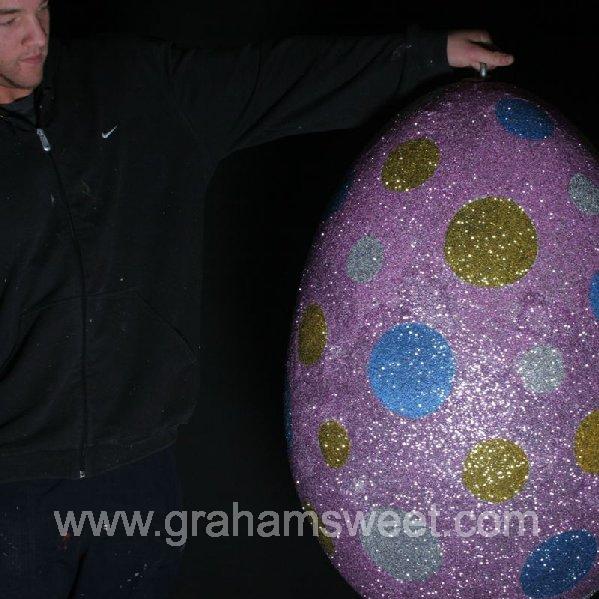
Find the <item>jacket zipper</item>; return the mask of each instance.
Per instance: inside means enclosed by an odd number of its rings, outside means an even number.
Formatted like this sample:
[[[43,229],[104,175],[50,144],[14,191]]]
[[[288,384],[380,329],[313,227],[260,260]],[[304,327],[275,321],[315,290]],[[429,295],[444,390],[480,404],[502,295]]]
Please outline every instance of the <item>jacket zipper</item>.
[[[41,142],[42,147],[49,157],[51,163],[59,186],[60,196],[61,200],[67,211],[72,238],[78,255],[80,268],[82,295],[82,316],[83,320],[82,337],[82,358],[81,362],[83,395],[83,429],[80,442],[80,451],[79,478],[84,478],[86,475],[86,447],[88,411],[87,401],[85,349],[86,345],[87,313],[87,303],[85,277],[82,252],[81,247],[77,238],[69,205],[66,199],[66,195],[61,176],[51,151],[52,147],[45,132],[42,128],[36,128],[36,132]]]

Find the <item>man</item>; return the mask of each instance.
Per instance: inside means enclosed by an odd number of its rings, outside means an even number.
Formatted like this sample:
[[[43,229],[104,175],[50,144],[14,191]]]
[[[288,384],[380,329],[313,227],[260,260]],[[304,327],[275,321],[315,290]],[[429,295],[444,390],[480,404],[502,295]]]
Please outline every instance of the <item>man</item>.
[[[428,32],[412,25],[405,34],[354,37],[300,36],[224,50],[182,49],[168,42],[140,37],[79,39],[64,43],[51,37],[48,0],[0,0],[0,581],[2,597],[167,597],[182,553],[155,536],[104,535],[60,533],[52,510],[79,511],[154,510],[162,514],[180,508],[181,492],[172,450],[178,426],[190,419],[198,396],[199,312],[203,194],[219,161],[234,151],[289,135],[358,126],[385,104],[397,100],[425,80],[456,67],[505,66],[513,57],[481,47],[492,40],[485,31]]]

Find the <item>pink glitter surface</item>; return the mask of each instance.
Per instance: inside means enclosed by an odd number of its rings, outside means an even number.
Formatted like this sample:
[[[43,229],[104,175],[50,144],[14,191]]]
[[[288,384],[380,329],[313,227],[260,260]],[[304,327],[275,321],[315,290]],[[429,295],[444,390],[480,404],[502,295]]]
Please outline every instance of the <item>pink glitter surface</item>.
[[[585,530],[599,540],[599,475],[580,468],[572,445],[581,420],[599,408],[598,359],[599,323],[590,303],[589,288],[599,265],[599,216],[571,199],[571,180],[576,175],[589,182],[588,194],[597,193],[599,167],[591,149],[557,110],[522,90],[496,82],[465,80],[438,91],[395,119],[356,161],[343,204],[321,223],[300,287],[288,357],[291,429],[290,458],[299,496],[321,514],[327,510],[368,511],[378,507],[427,513],[433,504],[438,511],[437,530],[454,532],[437,538],[441,559],[434,572],[411,580],[399,579],[371,559],[360,538],[341,531],[330,560],[355,590],[367,598],[525,598],[520,575],[529,556],[542,542],[565,531]],[[536,228],[538,251],[533,266],[519,281],[499,287],[481,287],[463,281],[447,263],[444,253],[447,230],[456,213],[470,201],[490,196],[508,198],[523,209]],[[408,418],[389,409],[374,393],[367,368],[373,348],[387,330],[405,323],[421,323],[442,334],[454,354],[455,368],[450,392],[438,408],[421,418]],[[476,497],[463,483],[464,462],[475,444],[500,437],[518,445],[529,459],[528,479],[512,498],[495,504]],[[433,140],[440,151],[437,169],[427,181],[409,191],[397,192],[383,185],[382,169],[391,152],[401,144],[416,137]],[[451,525],[458,511],[534,511],[538,516],[539,535],[526,528],[524,534],[459,537]],[[539,391],[525,385],[517,367],[522,356],[536,346],[552,347],[563,357],[563,375],[556,389]],[[524,99],[550,119],[555,129],[544,139],[528,138],[504,127],[495,113],[500,100]],[[298,357],[298,332],[303,314],[309,305],[318,304],[327,322],[326,346],[315,364],[303,364]],[[382,250],[381,268],[370,280],[360,283],[348,276],[348,257],[356,243],[367,234],[378,241]],[[319,426],[331,418],[343,424],[352,445],[347,460],[339,469],[327,465],[319,445]],[[599,587],[599,568],[596,558],[590,570],[559,597],[583,598]],[[406,548],[386,561],[406,559]]]

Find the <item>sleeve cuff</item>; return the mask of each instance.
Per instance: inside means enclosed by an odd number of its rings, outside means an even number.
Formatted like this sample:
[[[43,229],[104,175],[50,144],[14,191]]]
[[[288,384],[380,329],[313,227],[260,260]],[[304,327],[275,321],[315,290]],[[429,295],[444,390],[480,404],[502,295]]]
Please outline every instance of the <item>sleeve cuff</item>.
[[[393,60],[403,60],[403,66],[397,90],[397,96],[404,96],[420,84],[438,76],[452,74],[453,70],[448,61],[447,49],[448,31],[444,30],[435,30],[425,29],[416,24],[410,24],[406,30],[404,43],[399,45],[393,55]]]

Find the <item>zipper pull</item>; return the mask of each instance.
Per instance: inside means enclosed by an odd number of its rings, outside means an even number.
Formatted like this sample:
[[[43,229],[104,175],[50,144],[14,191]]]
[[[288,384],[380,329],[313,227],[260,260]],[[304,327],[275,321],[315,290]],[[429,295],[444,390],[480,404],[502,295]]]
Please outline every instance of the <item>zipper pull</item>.
[[[37,134],[42,144],[44,151],[49,152],[51,149],[51,145],[43,129],[39,128],[37,129],[36,130]]]
[[[79,478],[84,478],[86,477],[86,473],[85,470],[80,470],[79,473]]]

